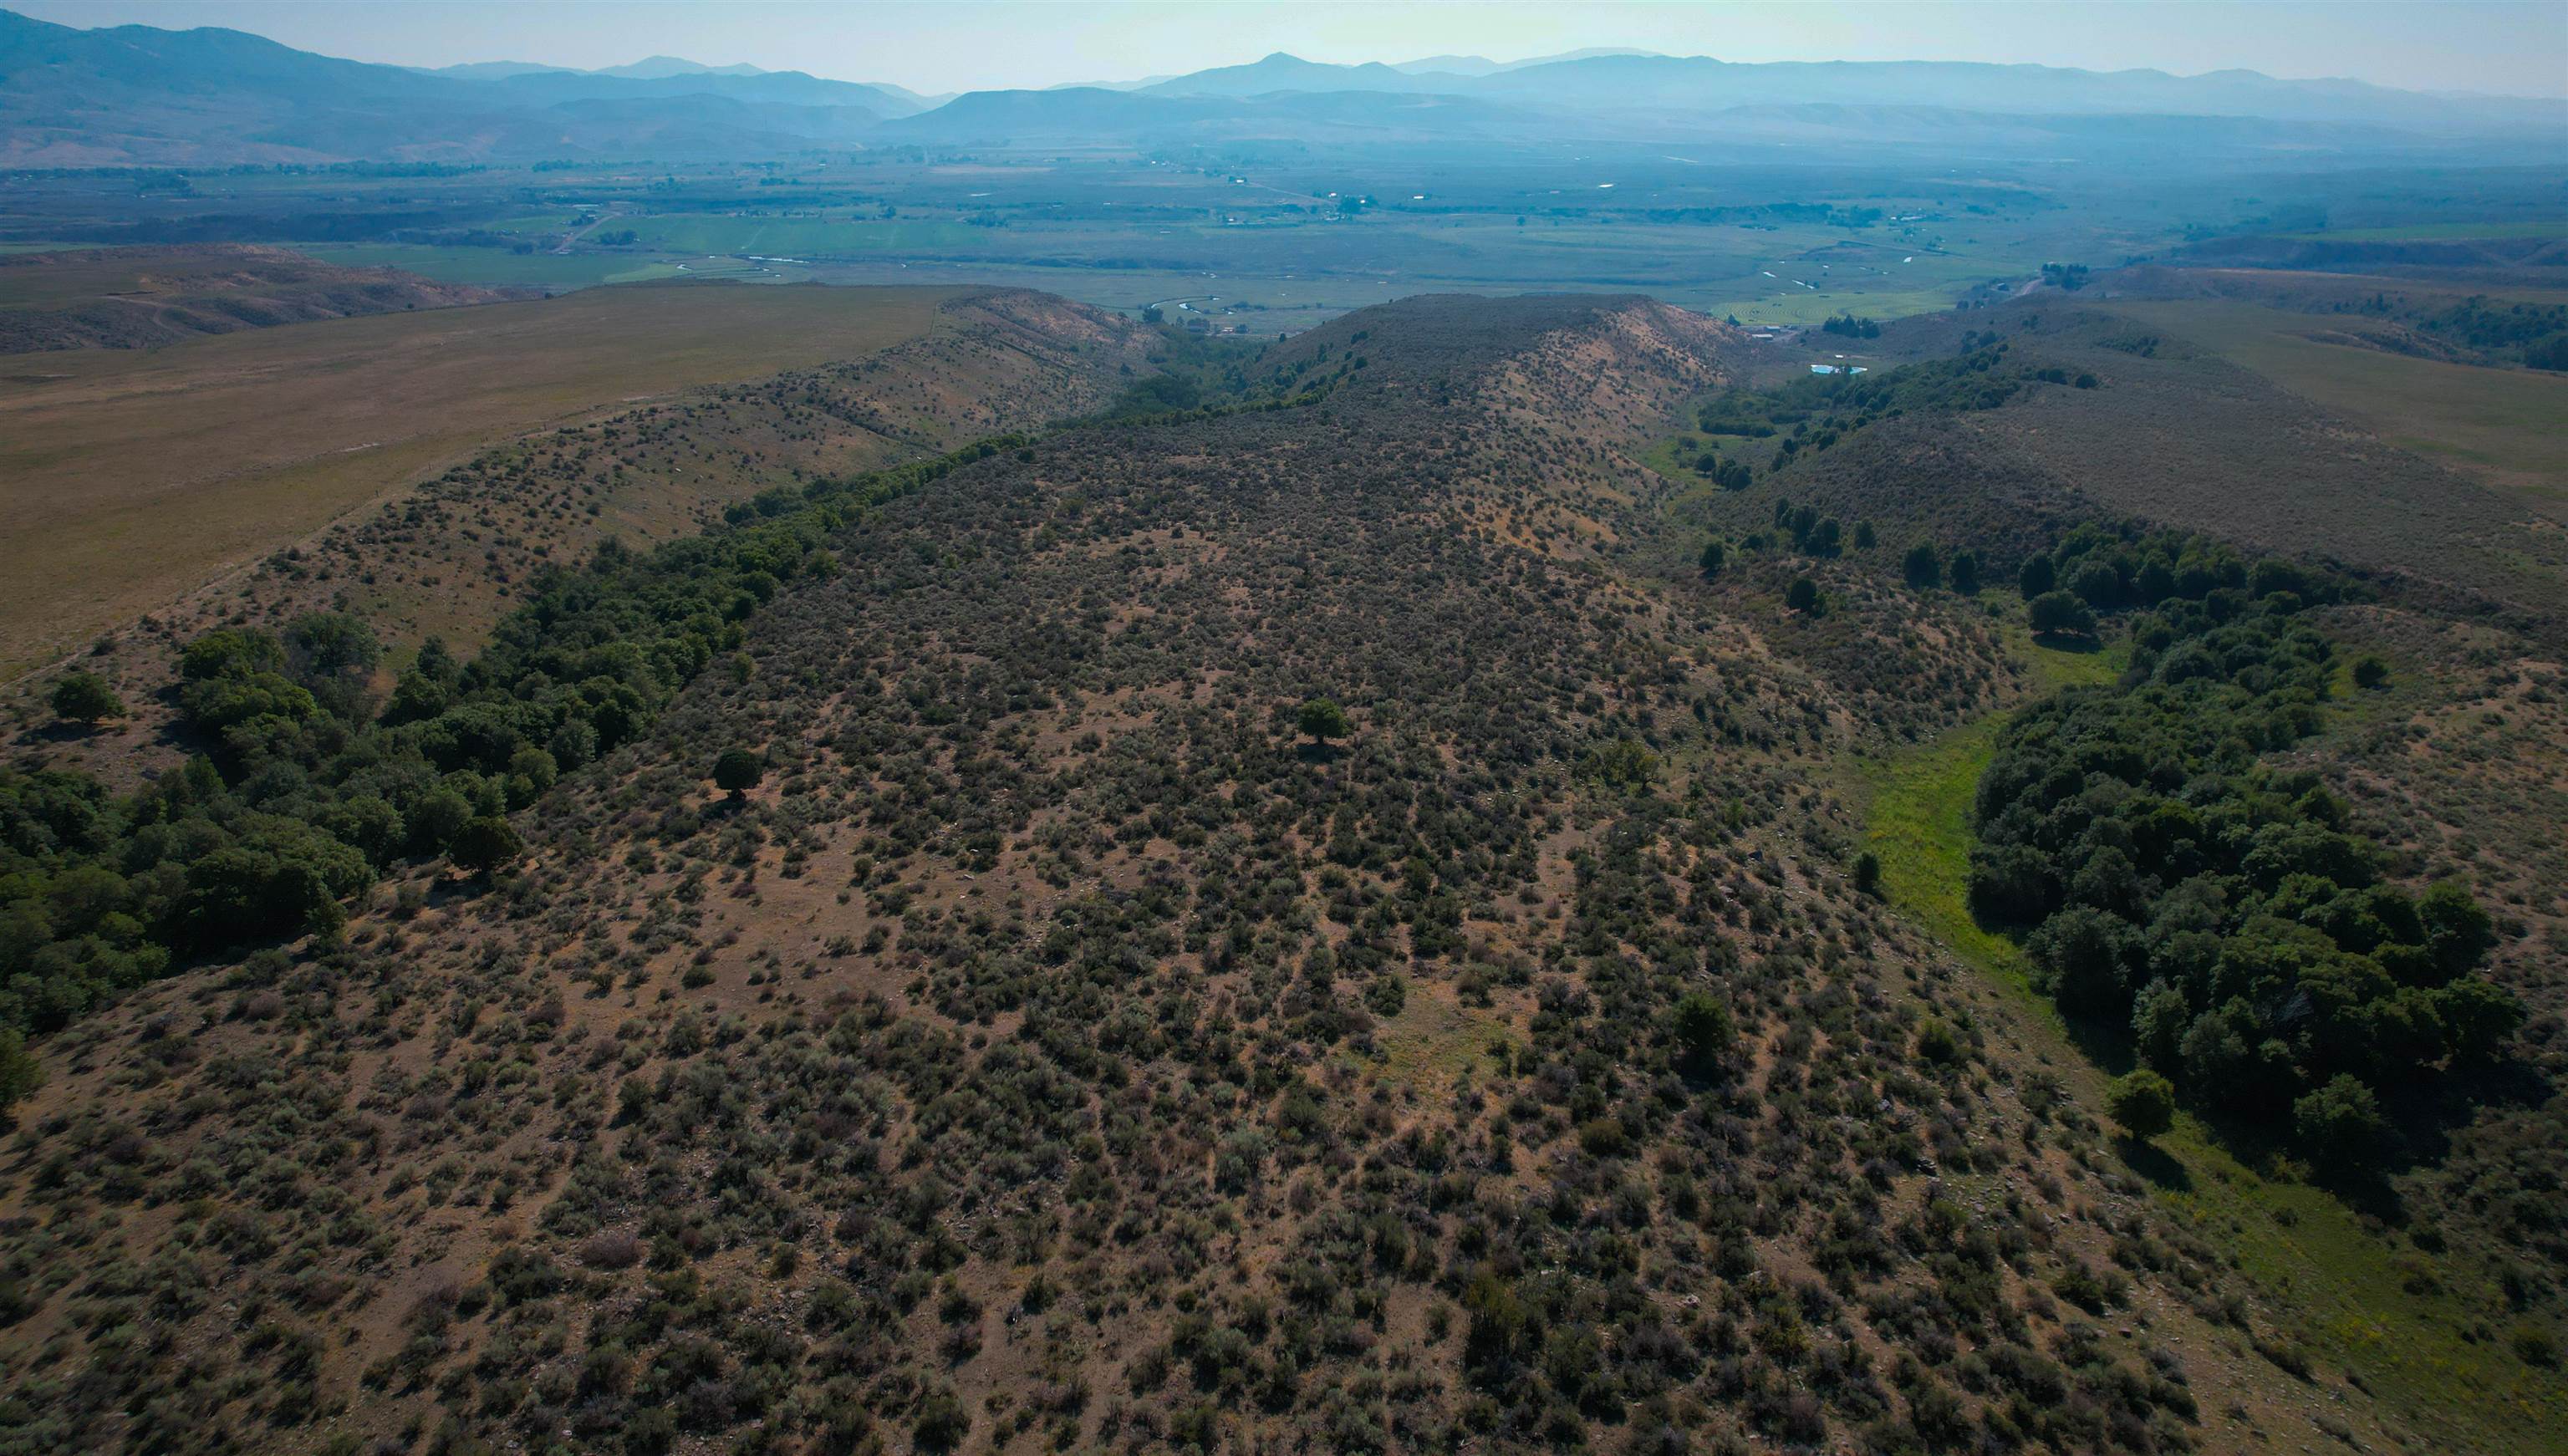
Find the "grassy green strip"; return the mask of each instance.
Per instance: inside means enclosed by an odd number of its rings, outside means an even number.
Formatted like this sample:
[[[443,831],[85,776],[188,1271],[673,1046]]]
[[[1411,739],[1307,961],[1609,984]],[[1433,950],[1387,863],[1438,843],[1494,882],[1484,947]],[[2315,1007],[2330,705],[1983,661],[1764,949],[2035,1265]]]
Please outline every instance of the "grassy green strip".
[[[2328,1385],[2340,1370],[2449,1449],[2489,1452],[2559,1451],[2568,1425],[2568,1383],[2522,1364],[2503,1347],[2500,1294],[2456,1264],[2369,1230],[2358,1214],[2321,1188],[2252,1170],[2216,1144],[2194,1118],[2180,1114],[2175,1129],[2155,1142],[2167,1159],[2147,1170],[2154,1198],[2173,1221],[2220,1249],[2266,1298],[2265,1315],[2288,1334],[2263,1344],[2278,1356],[2277,1379],[2298,1350],[2317,1358],[2316,1380]],[[2088,1108],[2100,1107],[2105,1072],[2078,1051],[2049,1002],[2030,991],[2022,949],[1975,924],[1965,901],[1974,793],[2008,719],[2004,713],[1964,726],[1885,761],[1871,773],[1866,845],[1882,860],[1882,891],[1895,907],[2010,994],[2039,1052]],[[2123,653],[2070,654],[2043,649],[2021,635],[2011,644],[2045,690],[2108,680],[2120,671]]]

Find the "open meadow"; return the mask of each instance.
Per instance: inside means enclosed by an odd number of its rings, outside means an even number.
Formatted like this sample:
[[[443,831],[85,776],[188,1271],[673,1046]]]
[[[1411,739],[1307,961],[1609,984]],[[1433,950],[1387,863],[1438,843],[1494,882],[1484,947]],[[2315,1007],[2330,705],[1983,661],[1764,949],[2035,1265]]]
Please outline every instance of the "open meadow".
[[[2494,369],[2408,356],[2320,338],[2337,326],[2329,316],[2286,312],[2239,301],[2113,302],[2110,309],[2154,329],[2177,334],[2323,407],[2367,423],[2389,441],[2545,506],[2555,515],[2568,506],[2568,376],[2546,371]]]
[[[648,285],[583,291],[555,299],[332,321],[198,339],[151,352],[89,351],[16,357],[0,384],[0,671],[14,676],[222,571],[284,547],[348,510],[396,490],[508,435],[652,397],[869,353],[925,332],[946,290]]]

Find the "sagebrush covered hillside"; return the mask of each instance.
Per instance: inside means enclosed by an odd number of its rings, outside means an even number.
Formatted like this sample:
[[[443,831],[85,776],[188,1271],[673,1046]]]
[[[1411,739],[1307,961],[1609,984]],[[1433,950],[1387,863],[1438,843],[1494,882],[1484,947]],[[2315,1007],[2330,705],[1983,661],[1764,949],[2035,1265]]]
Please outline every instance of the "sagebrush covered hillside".
[[[50,1038],[0,1171],[8,1244],[0,1290],[0,1449],[341,1450],[2170,1451],[2389,1439],[2366,1392],[2307,1361],[2213,1230],[2169,1218],[2005,1000],[1874,892],[1845,766],[2025,696],[1996,614],[1837,562],[1704,576],[1640,452],[1701,393],[1743,380],[1751,345],[1726,326],[1636,299],[1424,299],[1363,311],[1260,355],[1234,404],[1028,436],[890,490],[786,498],[726,529],[802,533],[662,713],[509,819],[525,850],[475,876],[396,867],[339,929],[148,986]],[[613,643],[554,656],[519,618],[509,683],[579,682]],[[520,763],[525,721],[492,711],[457,761]],[[1778,573],[1824,576],[1824,609],[1787,610]],[[491,680],[432,662],[424,686],[464,701]]]

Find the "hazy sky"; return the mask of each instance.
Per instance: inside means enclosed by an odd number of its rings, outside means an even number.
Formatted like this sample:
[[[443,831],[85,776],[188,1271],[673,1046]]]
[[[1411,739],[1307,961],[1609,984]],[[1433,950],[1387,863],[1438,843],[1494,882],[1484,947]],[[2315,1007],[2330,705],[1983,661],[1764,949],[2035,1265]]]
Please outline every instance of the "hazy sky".
[[[1929,59],[2040,63],[2101,69],[2149,67],[2185,74],[2235,67],[2291,78],[2345,76],[2415,89],[2568,96],[2568,0],[1898,0],[1696,3],[1692,0],[900,0],[896,3],[795,3],[789,0],[0,0],[0,6],[68,25],[230,26],[329,55],[421,66],[503,59],[596,68],[662,52],[712,64],[747,63],[849,80],[886,80],[927,92],[1135,77],[1246,62],[1279,49],[1325,61],[1402,60],[1450,52],[1509,59],[1595,46],[1622,46],[1740,61]]]

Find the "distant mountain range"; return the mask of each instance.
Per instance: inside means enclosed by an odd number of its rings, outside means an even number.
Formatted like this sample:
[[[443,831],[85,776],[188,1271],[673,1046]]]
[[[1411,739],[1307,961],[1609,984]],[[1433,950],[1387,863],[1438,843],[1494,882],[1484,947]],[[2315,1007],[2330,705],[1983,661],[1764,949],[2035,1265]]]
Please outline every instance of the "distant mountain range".
[[[537,63],[507,62],[475,62],[439,68],[409,68],[429,74],[476,80],[491,80],[538,73],[562,73],[653,80],[682,76],[754,76],[768,74],[762,68],[743,63],[719,68],[676,57],[655,56],[627,65],[585,71]]]
[[[477,62],[438,68],[410,68],[425,74],[471,80],[506,80],[535,75],[568,76],[644,81],[665,81],[701,78],[797,77],[806,80],[812,79],[800,72],[775,72],[745,63],[715,67],[679,57],[657,55],[625,65],[587,70],[525,62]],[[951,94],[929,97],[883,81],[853,83],[887,95],[920,111],[950,98]],[[829,86],[848,84],[828,81]]]
[[[1433,63],[1334,65],[1277,53],[1253,64],[1198,71],[1147,88],[1155,94],[1255,96],[1279,92],[1372,91],[1461,95],[1578,112],[1715,112],[1735,107],[1815,104],[1944,108],[2012,114],[2217,116],[2282,121],[2356,123],[2448,131],[2490,126],[2557,124],[2568,117],[2568,103],[2415,94],[2349,80],[2285,81],[2238,69],[2185,78],[2150,70],[2099,72],[2029,65],[1929,62],[1727,63],[1711,58],[1605,51],[1500,66],[1473,58],[1439,58],[1491,69],[1475,74],[1428,69]]]
[[[1393,69],[1414,74],[1440,73],[1463,76],[1484,76],[1562,61],[1580,60],[1603,56],[1648,55],[1654,53],[1628,48],[1599,47],[1507,62],[1498,62],[1476,55],[1442,55],[1401,63],[1393,63]]]
[[[455,72],[429,72],[322,57],[239,32],[212,28],[176,31],[135,26],[82,30],[0,11],[0,164],[69,166],[135,163],[207,165],[223,163],[774,155],[825,145],[852,145],[881,122],[914,114],[927,103],[907,91],[746,68],[700,68],[663,58],[596,73],[501,62]]]
[[[1340,66],[1277,53],[1254,63],[1132,83],[929,97],[886,83],[858,83],[658,56],[596,72],[510,61],[423,70],[325,58],[232,30],[63,27],[0,10],[0,164],[29,166],[365,160],[681,159],[782,155],[827,146],[904,143],[962,146],[1158,146],[1249,141],[1532,146],[1740,141],[1859,148],[1955,144],[2024,156],[2145,146],[2179,136],[2207,156],[2381,148],[2464,150],[2485,138],[2505,138],[2501,155],[2557,155],[2568,131],[2568,102],[2422,95],[2348,81],[2284,81],[2241,70],[2196,76],[1952,63],[1733,63],[1606,49],[1501,64],[1476,55]]]

